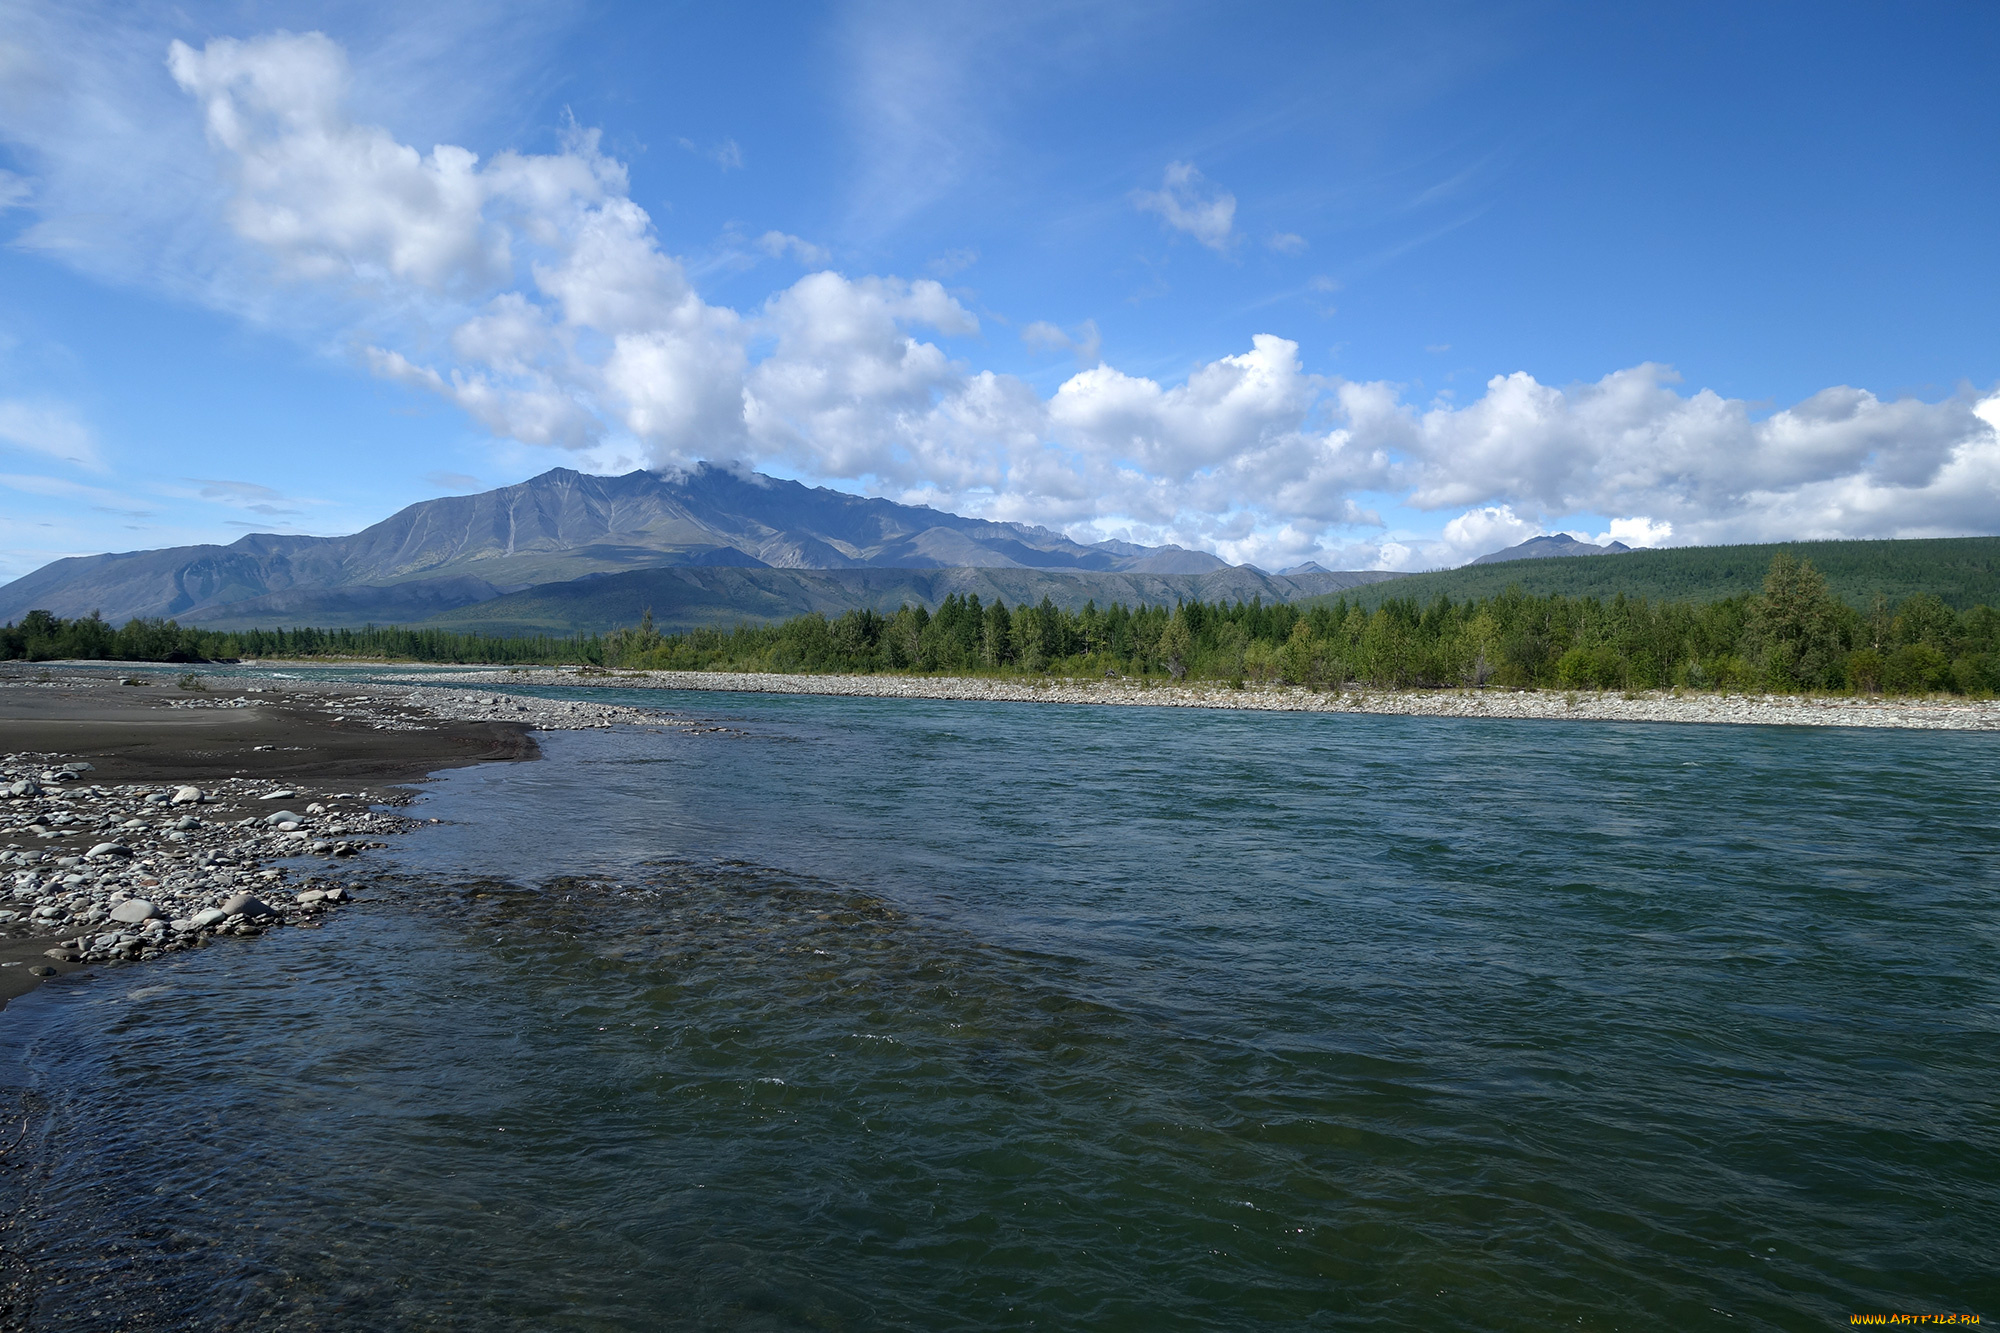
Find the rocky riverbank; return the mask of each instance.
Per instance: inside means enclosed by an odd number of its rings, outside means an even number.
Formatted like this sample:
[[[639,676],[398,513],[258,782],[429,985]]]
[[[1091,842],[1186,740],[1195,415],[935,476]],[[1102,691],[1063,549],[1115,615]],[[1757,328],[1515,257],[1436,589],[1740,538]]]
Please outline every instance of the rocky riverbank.
[[[52,975],[95,964],[152,959],[225,937],[249,937],[280,927],[310,927],[353,897],[352,877],[336,873],[344,861],[419,823],[398,812],[414,795],[400,784],[461,763],[537,757],[530,731],[604,728],[621,724],[687,727],[661,712],[574,698],[553,700],[487,691],[224,678],[150,679],[94,668],[9,667],[0,675],[0,826],[0,1003]]]
[[[1322,712],[1440,717],[1975,730],[2000,730],[2000,701],[1933,697],[1734,695],[1662,691],[1629,693],[1514,690],[1387,690],[1359,687],[1315,690],[1279,685],[1174,684],[1130,679],[1095,681],[1054,678],[968,678],[871,675],[796,675],[707,672],[622,672],[588,675],[570,669],[533,668],[508,671],[504,678],[515,687],[579,686],[1054,703],[1085,705]],[[427,676],[426,680],[493,684],[497,676],[490,672]]]
[[[212,787],[96,784],[88,761],[54,762],[17,754],[0,761],[0,873],[9,893],[0,902],[0,937],[57,938],[29,975],[52,975],[61,965],[147,959],[202,944],[217,935],[252,936],[278,926],[310,924],[349,897],[343,885],[270,863],[310,856],[348,858],[414,821],[370,806],[368,793],[341,790],[307,793],[250,780],[230,780]],[[7,958],[0,967],[20,966],[23,960]]]

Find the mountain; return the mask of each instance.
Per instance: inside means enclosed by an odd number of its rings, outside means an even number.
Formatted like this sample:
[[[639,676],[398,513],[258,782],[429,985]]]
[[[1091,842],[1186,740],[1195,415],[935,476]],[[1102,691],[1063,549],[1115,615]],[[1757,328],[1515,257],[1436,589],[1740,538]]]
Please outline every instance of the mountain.
[[[1472,566],[1535,558],[1559,558],[1630,552],[1632,548],[1616,540],[1601,546],[1585,543],[1565,533],[1554,533],[1535,537],[1513,547],[1485,554],[1471,561]]]
[[[1302,595],[1303,583],[1231,567],[1211,553],[1114,541],[1085,545],[1041,527],[976,519],[704,464],[680,476],[640,471],[612,478],[557,468],[515,486],[415,504],[350,537],[316,537],[252,534],[230,544],[65,558],[0,588],[0,621],[14,621],[33,608],[71,617],[97,611],[115,623],[135,617],[168,617],[193,625],[418,623],[533,589],[570,588],[542,598],[580,595],[575,582],[590,576],[663,569],[760,571],[969,570],[1170,577],[1155,590],[1170,600],[1188,579],[1228,572],[1220,584],[1265,597]],[[689,589],[733,587],[754,598],[755,580],[701,580],[690,575]],[[834,600],[870,605],[877,581],[863,579]],[[1311,576],[1366,582],[1379,575],[1329,575],[1314,568]],[[791,600],[831,597],[821,591],[787,593]],[[707,606],[710,593],[690,593],[696,604]]]
[[[859,568],[1016,568],[1190,574],[1228,568],[1210,553],[1116,542],[1083,545],[1041,527],[975,519],[703,464],[682,476],[637,471],[615,478],[557,468],[513,487],[414,504],[353,536],[326,538],[253,533],[235,542],[59,560],[0,589],[0,620],[12,620],[37,607],[72,616],[98,610],[115,623],[136,616],[176,618],[190,625],[251,618],[282,619],[329,608],[354,616],[399,622],[544,583],[570,581],[587,574],[667,566],[826,569]]]
[[[789,569],[697,568],[681,566],[595,575],[564,583],[546,584],[443,612],[421,622],[427,627],[496,634],[603,632],[635,624],[649,610],[661,631],[773,622],[813,611],[832,616],[865,607],[888,615],[905,603],[935,609],[948,594],[971,595],[1016,606],[1048,599],[1063,609],[1080,610],[1085,603],[1170,604],[1182,600],[1263,600],[1267,603],[1338,591],[1393,576],[1371,571],[1291,577],[1268,575],[1244,565],[1197,574],[1074,572],[1011,568],[793,570]],[[215,627],[240,628],[273,623],[267,618],[237,622],[224,617]],[[321,616],[291,621],[336,627],[341,623]]]

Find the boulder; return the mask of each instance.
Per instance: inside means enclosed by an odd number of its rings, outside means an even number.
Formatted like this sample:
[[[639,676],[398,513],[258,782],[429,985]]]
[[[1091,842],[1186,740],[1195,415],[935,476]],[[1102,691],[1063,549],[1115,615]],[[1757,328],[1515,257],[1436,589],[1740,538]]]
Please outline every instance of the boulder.
[[[261,821],[267,825],[277,825],[288,823],[296,825],[303,822],[303,816],[288,810],[280,810],[264,817]]]
[[[276,915],[274,909],[250,893],[244,892],[233,895],[221,905],[222,911],[227,915],[241,914],[247,917],[258,917]]]
[[[215,925],[226,919],[229,913],[221,908],[212,907],[196,913],[188,920],[193,929],[204,929]]]
[[[199,788],[192,786],[182,786],[175,790],[170,799],[171,805],[199,804],[203,799],[203,793]]]
[[[88,853],[88,857],[129,857],[133,854],[131,848],[121,843],[111,842],[105,842],[93,846]]]
[[[159,909],[152,903],[142,899],[133,898],[119,903],[111,909],[110,919],[123,923],[138,923],[148,921],[161,915]]]

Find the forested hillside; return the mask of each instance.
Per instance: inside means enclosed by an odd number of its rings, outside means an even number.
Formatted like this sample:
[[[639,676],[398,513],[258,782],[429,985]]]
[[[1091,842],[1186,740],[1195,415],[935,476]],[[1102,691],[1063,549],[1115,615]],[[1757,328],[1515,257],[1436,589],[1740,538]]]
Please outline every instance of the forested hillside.
[[[1774,556],[1782,552],[1810,562],[1823,575],[1832,594],[1857,611],[1867,611],[1879,595],[1893,604],[1920,592],[1937,597],[1955,609],[2000,604],[2000,536],[1914,540],[1839,541],[1641,550],[1622,554],[1518,560],[1408,576],[1359,593],[1363,605],[1373,607],[1391,598],[1428,603],[1442,596],[1458,601],[1491,598],[1516,585],[1529,596],[1618,597],[1704,602],[1757,593]]]

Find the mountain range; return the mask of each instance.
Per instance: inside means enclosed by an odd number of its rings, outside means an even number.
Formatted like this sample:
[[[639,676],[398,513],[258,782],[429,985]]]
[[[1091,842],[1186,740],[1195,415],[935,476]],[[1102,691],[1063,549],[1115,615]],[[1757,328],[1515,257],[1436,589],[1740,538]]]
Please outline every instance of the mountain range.
[[[288,624],[438,623],[457,627],[601,629],[636,618],[638,601],[651,606],[660,625],[725,623],[865,605],[892,611],[901,599],[933,605],[950,591],[1064,603],[1261,596],[1270,601],[1326,593],[1395,576],[1379,571],[1327,571],[1310,564],[1281,576],[1227,563],[1207,552],[1110,541],[1084,545],[1037,526],[976,519],[704,464],[680,475],[638,471],[610,478],[560,468],[491,492],[419,502],[350,537],[251,534],[231,543],[62,559],[0,588],[0,622],[41,607],[64,617],[99,612],[114,623],[145,616],[218,627]]]

